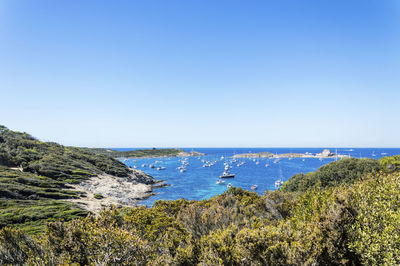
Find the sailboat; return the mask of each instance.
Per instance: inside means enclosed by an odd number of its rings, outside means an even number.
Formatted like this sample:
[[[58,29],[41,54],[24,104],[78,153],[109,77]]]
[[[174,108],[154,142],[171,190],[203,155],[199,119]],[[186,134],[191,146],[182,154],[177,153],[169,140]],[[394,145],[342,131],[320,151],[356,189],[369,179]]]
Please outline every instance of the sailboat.
[[[275,183],[275,187],[278,188],[284,183],[282,180],[282,168],[280,165],[280,179],[276,180]]]

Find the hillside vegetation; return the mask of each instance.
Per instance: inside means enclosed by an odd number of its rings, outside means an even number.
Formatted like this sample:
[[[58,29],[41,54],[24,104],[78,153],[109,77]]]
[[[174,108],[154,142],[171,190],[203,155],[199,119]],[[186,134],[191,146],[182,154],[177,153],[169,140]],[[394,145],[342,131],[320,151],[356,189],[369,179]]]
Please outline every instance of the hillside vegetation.
[[[111,149],[97,148],[82,148],[80,149],[98,154],[100,154],[110,156],[116,158],[130,158],[151,157],[155,157],[178,156],[181,154],[186,154],[183,150],[179,149],[172,148],[164,149],[155,149],[157,148],[149,149],[142,149],[127,151],[119,151]]]
[[[49,223],[41,237],[31,237],[16,229],[4,228],[0,231],[0,263],[52,265],[66,264],[95,265],[361,265],[395,265],[400,264],[400,174],[392,165],[399,164],[399,157],[387,157],[380,160],[346,159],[320,167],[306,182],[311,185],[307,187],[303,178],[296,174],[281,190],[272,192],[266,191],[263,196],[237,188],[231,188],[225,193],[204,201],[157,201],[152,208],[143,207],[105,210],[98,216],[90,216],[69,221],[57,221]]]
[[[68,147],[52,142],[43,142],[36,139],[28,134],[9,130],[2,126],[0,133],[0,164],[5,166],[14,167],[21,167],[24,171],[46,176],[58,180],[64,180],[69,183],[78,182],[103,172],[117,176],[127,176],[130,172],[127,166],[119,161],[104,155],[94,153],[80,148]]]
[[[86,216],[88,212],[71,203],[58,200],[63,199],[74,199],[85,196],[83,192],[74,191],[70,185],[81,182],[99,174],[105,173],[116,176],[125,177],[132,173],[128,167],[117,160],[105,155],[96,154],[79,148],[62,146],[56,143],[40,141],[26,133],[9,130],[4,126],[0,126],[0,228],[9,225],[20,228],[31,234],[42,232],[46,221],[54,221],[61,218],[68,220],[81,216]]]

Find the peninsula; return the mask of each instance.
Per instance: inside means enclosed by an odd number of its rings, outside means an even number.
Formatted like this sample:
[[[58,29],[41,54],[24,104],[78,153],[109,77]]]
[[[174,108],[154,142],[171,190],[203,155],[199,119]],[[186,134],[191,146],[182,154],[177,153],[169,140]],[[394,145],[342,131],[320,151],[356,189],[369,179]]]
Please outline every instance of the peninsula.
[[[300,153],[292,153],[278,154],[274,154],[270,152],[251,153],[247,153],[234,155],[234,158],[348,158],[351,156],[347,155],[342,155],[334,153],[333,153],[328,149],[324,149],[323,152],[315,154],[307,153],[304,154]]]
[[[87,151],[99,154],[110,156],[114,158],[148,158],[171,157],[181,157],[198,156],[202,156],[206,154],[194,151],[188,152],[181,149],[172,148],[160,149],[153,148],[151,149],[144,149],[124,151],[119,151],[114,149],[98,148],[81,148]]]

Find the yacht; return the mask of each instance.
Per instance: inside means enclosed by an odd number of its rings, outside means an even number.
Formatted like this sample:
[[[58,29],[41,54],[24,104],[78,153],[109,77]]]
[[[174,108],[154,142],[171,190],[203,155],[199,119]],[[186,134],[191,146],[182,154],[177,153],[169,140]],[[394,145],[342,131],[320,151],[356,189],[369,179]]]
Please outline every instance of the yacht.
[[[225,184],[225,181],[224,180],[219,180],[215,183],[218,185],[220,185],[223,184],[221,185]]]
[[[221,176],[218,178],[234,178],[235,176],[235,174],[230,174],[228,170],[225,170]]]
[[[157,170],[165,170],[167,168],[165,167],[157,167]]]

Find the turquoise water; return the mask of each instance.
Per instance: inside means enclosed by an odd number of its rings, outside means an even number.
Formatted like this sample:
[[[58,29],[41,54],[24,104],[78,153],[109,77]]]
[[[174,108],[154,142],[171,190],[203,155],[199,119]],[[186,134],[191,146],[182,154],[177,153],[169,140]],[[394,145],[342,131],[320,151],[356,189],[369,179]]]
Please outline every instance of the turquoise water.
[[[314,171],[320,167],[335,160],[336,159],[323,159],[322,161],[316,158],[304,158],[282,159],[277,163],[273,163],[274,159],[262,158],[264,159],[236,159],[236,162],[232,162],[234,154],[253,152],[262,152],[266,151],[279,154],[292,152],[297,153],[304,153],[308,152],[313,154],[322,152],[323,148],[197,148],[193,149],[183,149],[187,151],[195,150],[206,154],[205,156],[193,157],[188,157],[187,160],[186,172],[181,173],[177,168],[182,165],[183,158],[178,157],[166,158],[136,159],[122,160],[125,164],[132,167],[136,165],[137,169],[142,170],[157,179],[165,180],[165,182],[171,186],[155,189],[154,192],[159,193],[142,203],[151,206],[155,200],[174,200],[182,198],[189,200],[197,200],[208,199],[216,194],[220,194],[227,190],[227,184],[230,183],[234,186],[249,190],[252,185],[258,185],[256,193],[263,194],[265,190],[275,190],[275,181],[279,179],[285,181],[295,174]],[[376,148],[342,148],[338,150],[338,154],[342,154],[349,155],[353,157],[373,158],[378,159],[384,156],[400,154],[400,149]],[[230,172],[236,175],[234,179],[225,179],[225,185],[217,185],[216,182],[224,170],[224,163],[228,163],[231,167]],[[206,161],[217,162],[212,167],[203,167]],[[155,168],[149,168],[150,163],[157,167],[165,167],[165,170],[158,170]],[[128,148],[116,150],[134,150],[134,148]],[[330,148],[331,152],[336,152],[336,148]],[[143,168],[142,164],[147,164]]]

